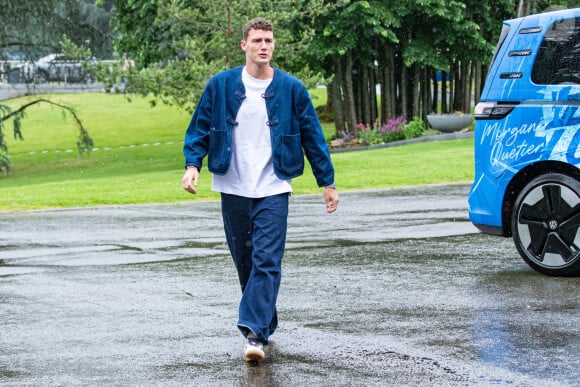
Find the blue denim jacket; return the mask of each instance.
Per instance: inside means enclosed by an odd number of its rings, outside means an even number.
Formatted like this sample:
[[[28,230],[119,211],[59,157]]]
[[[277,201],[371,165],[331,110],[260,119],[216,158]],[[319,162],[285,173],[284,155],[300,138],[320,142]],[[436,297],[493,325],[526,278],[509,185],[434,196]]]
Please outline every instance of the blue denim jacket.
[[[264,95],[269,120],[267,124],[270,129],[272,145],[274,172],[279,179],[292,179],[304,173],[304,153],[312,168],[313,173],[320,187],[334,183],[334,171],[327,145],[315,110],[307,90],[303,83],[296,78],[278,69],[274,69],[274,76]],[[195,166],[201,171],[203,157],[208,155],[208,171],[218,175],[225,175],[230,165],[232,150],[232,128],[238,124],[235,120],[242,101],[245,97],[245,89],[241,77],[243,66],[217,73],[210,79],[198,103],[186,132],[183,151],[186,159],[186,166]]]

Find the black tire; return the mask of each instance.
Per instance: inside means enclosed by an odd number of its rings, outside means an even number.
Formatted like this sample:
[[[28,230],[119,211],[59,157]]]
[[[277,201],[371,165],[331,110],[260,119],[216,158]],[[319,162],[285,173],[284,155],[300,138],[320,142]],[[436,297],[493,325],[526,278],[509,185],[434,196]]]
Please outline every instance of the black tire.
[[[511,229],[515,245],[522,258],[535,270],[546,275],[559,276],[576,276],[580,274],[580,181],[567,175],[555,173],[549,173],[536,178],[526,185],[516,199],[512,214]]]

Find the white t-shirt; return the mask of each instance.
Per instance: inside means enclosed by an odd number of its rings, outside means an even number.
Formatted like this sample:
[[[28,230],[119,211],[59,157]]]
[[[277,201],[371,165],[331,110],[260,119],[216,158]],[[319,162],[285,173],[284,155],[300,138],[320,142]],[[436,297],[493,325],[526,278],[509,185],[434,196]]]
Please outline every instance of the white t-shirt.
[[[246,90],[246,97],[242,103],[236,118],[238,125],[232,128],[232,157],[230,166],[225,175],[221,176],[213,174],[212,190],[218,192],[253,198],[259,198],[288,192],[292,192],[291,180],[281,180],[274,173],[272,157],[272,146],[270,128],[267,124],[268,117],[265,100],[262,96],[272,79],[262,80],[251,77],[244,68],[241,75]]]

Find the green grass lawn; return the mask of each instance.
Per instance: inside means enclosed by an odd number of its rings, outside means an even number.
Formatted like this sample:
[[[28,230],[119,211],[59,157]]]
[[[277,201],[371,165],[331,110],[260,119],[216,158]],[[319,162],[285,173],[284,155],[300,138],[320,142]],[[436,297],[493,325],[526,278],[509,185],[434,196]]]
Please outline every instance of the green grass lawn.
[[[211,176],[206,169],[202,170],[199,193],[194,196],[180,189],[183,170],[182,141],[191,114],[173,107],[161,105],[152,108],[146,98],[134,97],[130,103],[121,95],[96,94],[50,95],[52,101],[73,105],[95,142],[95,151],[80,156],[76,150],[77,127],[57,109],[49,105],[38,105],[29,110],[23,125],[24,141],[13,140],[10,127],[5,128],[12,168],[10,175],[0,177],[0,211],[8,211],[49,208],[172,202],[218,199],[218,195],[211,191]],[[429,142],[380,149],[332,154],[336,170],[336,183],[341,191],[442,183],[467,182],[473,180],[473,139]],[[305,175],[292,181],[296,194],[321,192],[308,169]],[[4,102],[14,107],[19,106],[26,98]],[[333,133],[333,126],[328,124],[323,127],[328,137]],[[314,99],[315,103],[323,103],[324,97]]]

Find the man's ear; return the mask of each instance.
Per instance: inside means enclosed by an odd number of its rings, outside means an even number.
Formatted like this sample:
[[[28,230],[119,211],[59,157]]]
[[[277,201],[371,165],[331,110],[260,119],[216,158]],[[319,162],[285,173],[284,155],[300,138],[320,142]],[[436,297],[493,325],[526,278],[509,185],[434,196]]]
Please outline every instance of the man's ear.
[[[245,40],[241,40],[240,44],[240,48],[241,47],[243,51],[246,51],[246,42]]]

